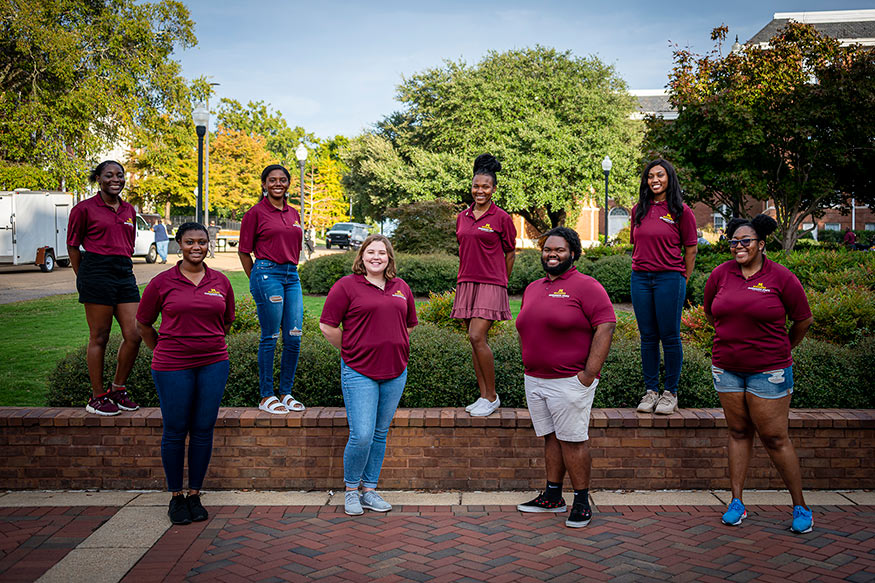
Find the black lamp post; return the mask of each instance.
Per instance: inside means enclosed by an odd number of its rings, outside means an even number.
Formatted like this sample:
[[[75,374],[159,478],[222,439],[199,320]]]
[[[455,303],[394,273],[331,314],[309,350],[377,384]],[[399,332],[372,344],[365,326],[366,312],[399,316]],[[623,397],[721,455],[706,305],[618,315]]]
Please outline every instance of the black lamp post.
[[[605,198],[604,213],[605,211],[604,227],[605,245],[608,245],[609,238],[608,231],[608,206],[609,192],[608,188],[609,182],[609,176],[612,166],[612,162],[607,154],[601,163],[605,178]]]
[[[195,124],[198,138],[198,187],[196,207],[196,222],[203,224],[204,201],[203,199],[204,169],[203,161],[204,155],[204,139],[209,121],[209,112],[203,104],[198,104],[192,113],[193,120]]]

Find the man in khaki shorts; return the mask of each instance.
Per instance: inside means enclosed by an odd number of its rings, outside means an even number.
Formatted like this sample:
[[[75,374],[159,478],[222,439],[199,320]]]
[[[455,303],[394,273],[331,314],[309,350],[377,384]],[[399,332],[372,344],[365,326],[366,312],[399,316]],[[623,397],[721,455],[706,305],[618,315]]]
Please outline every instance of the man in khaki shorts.
[[[588,498],[591,458],[587,442],[591,409],[601,370],[610,348],[616,317],[607,293],[598,281],[577,271],[574,264],[581,255],[581,245],[577,233],[565,227],[556,227],[543,236],[541,260],[547,276],[530,284],[524,292],[522,307],[516,322],[520,338],[525,375],[526,398],[536,435],[544,437],[547,484],[544,492],[531,501],[518,505],[519,510],[525,512],[566,512],[566,506],[562,494],[562,483],[567,470],[576,494],[566,526],[582,528],[590,522],[592,514]]]

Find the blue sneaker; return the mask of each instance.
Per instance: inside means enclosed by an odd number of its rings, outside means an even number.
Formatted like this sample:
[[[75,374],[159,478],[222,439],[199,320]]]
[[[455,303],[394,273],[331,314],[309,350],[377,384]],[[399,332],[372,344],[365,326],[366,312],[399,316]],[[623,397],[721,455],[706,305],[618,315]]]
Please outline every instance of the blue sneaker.
[[[347,490],[345,493],[345,497],[344,510],[345,514],[353,516],[362,515],[364,512],[361,505],[361,500],[359,492],[356,490]]]
[[[733,498],[730,503],[727,510],[722,517],[722,522],[727,525],[734,526],[740,525],[741,523],[747,516],[746,510],[742,502],[738,498]]]
[[[811,532],[813,529],[813,517],[810,509],[800,505],[798,505],[793,507],[793,520],[790,529],[793,533],[800,534]]]

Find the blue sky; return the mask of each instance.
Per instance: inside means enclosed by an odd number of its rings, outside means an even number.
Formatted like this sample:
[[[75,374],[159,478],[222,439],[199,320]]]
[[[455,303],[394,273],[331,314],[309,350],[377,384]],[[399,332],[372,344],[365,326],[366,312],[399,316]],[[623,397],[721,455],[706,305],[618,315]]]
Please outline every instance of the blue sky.
[[[200,44],[176,55],[187,78],[204,75],[218,83],[217,96],[245,101],[261,99],[283,113],[290,126],[299,125],[321,137],[358,134],[400,106],[394,99],[395,89],[403,77],[440,65],[447,59],[476,63],[490,50],[501,51],[541,44],[581,56],[594,55],[616,67],[631,89],[663,88],[672,65],[672,43],[702,52],[711,50],[710,29],[725,23],[743,42],[756,33],[778,12],[875,8],[875,1],[795,0],[748,0],[645,2],[637,0],[521,2],[517,1],[371,2],[252,0],[247,2],[214,0],[187,0]]]

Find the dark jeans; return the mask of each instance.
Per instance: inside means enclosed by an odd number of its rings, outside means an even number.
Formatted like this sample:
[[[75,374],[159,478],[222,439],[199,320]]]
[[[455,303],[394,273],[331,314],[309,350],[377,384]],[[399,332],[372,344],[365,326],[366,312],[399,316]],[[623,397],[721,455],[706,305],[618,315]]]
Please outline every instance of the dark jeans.
[[[631,278],[631,293],[633,306],[641,339],[642,371],[646,390],[659,392],[659,376],[660,358],[659,345],[661,341],[665,362],[665,389],[673,393],[677,393],[683,358],[683,354],[680,333],[680,320],[686,293],[686,279],[682,273],[670,271],[656,272],[633,271]]]
[[[169,492],[182,491],[186,435],[189,437],[188,459],[189,473],[189,489],[200,490],[211,458],[214,426],[229,373],[229,361],[225,360],[205,366],[175,371],[151,371],[159,396],[163,422],[161,453]]]

